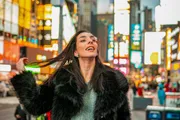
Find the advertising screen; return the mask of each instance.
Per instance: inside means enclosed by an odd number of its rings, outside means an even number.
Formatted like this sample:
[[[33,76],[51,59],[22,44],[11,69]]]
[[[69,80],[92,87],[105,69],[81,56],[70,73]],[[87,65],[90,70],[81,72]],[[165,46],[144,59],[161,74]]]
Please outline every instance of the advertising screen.
[[[5,2],[5,20],[11,22],[11,18],[12,10],[12,4],[10,2],[6,1]]]
[[[19,12],[19,8],[17,4],[12,4],[12,21],[13,23],[18,24],[18,18]]]
[[[155,17],[156,25],[168,25],[177,24],[178,21],[180,21],[180,16],[175,13],[178,11],[180,11],[180,6],[179,8],[180,0],[159,0],[161,1],[160,4],[161,5],[158,5],[155,9]]]
[[[114,25],[115,23],[114,27],[115,26],[114,30],[114,34],[121,33],[119,34],[129,35],[129,20],[130,22],[129,18],[130,18],[129,14],[129,10],[130,6],[128,2],[128,0],[114,0]]]
[[[176,112],[177,113],[173,112],[170,112],[166,113],[166,120],[180,120],[180,113]]]
[[[20,54],[20,50],[19,45],[11,43],[7,41],[4,41],[4,58],[9,61],[16,62],[19,60]]]
[[[59,35],[59,17],[56,16],[59,15],[60,12],[60,8],[58,7],[52,6],[52,23],[51,36],[52,39],[58,39]]]
[[[19,7],[24,8],[25,0],[19,0]]]
[[[24,6],[25,10],[29,11],[30,13],[31,9],[31,0],[24,0],[25,2]]]
[[[165,32],[145,32],[145,36],[144,47],[145,45],[144,50],[144,64],[147,64],[145,65],[149,64],[149,65],[153,64],[158,65],[156,64],[161,64],[161,45],[162,39],[165,35]],[[154,44],[155,43],[157,44]]]
[[[122,57],[126,57],[127,59],[128,55],[128,51],[129,47],[128,48],[129,44],[128,41],[124,41],[126,42],[120,42],[120,52],[119,50],[120,54],[119,56]]]
[[[142,61],[142,51],[131,51],[131,63],[137,66],[141,65]]]
[[[66,4],[65,6],[64,4],[63,9],[63,14],[67,16],[64,16],[63,19],[63,23],[64,21],[63,26],[63,31],[64,29],[63,34],[63,35],[66,41],[66,43],[69,43],[69,41],[73,35],[74,35],[76,31],[75,32],[75,28],[72,21],[69,11]]]

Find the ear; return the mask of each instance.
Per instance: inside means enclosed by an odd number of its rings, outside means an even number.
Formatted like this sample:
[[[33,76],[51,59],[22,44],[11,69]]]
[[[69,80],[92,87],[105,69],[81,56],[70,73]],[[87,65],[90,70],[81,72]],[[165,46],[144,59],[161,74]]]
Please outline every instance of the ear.
[[[74,54],[75,55],[73,56],[78,57],[78,53],[75,49]]]

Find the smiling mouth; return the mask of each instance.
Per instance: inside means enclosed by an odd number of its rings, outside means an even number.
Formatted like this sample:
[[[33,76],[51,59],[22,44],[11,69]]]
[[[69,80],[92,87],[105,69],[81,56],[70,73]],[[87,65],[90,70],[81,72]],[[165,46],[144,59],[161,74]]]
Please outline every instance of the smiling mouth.
[[[89,47],[85,49],[88,51],[94,51],[96,49],[93,47]]]

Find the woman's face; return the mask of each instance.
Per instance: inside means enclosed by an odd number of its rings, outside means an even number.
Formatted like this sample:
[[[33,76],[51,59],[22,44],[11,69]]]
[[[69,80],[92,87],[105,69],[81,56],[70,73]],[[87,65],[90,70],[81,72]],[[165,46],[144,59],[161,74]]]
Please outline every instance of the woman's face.
[[[96,37],[90,33],[86,32],[82,32],[84,33],[81,33],[77,36],[76,41],[76,49],[74,53],[74,56],[84,58],[92,57],[96,57],[98,53],[97,50],[98,52],[98,41]]]

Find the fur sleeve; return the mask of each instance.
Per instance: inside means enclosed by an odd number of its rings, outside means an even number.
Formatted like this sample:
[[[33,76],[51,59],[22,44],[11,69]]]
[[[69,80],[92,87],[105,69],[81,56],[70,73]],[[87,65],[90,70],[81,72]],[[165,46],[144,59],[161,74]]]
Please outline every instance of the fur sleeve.
[[[116,78],[120,88],[125,94],[128,92],[129,88],[128,80],[126,78],[121,72],[117,71],[116,72]]]
[[[24,73],[17,75],[11,79],[11,81],[12,85],[13,85],[18,97],[19,97],[20,102],[24,105],[25,109],[31,114],[35,115],[39,115],[48,111],[51,110],[52,102],[53,98],[53,94],[54,88],[51,86],[45,85],[47,84],[40,86],[36,86],[35,80],[34,77],[31,72],[24,72]]]

